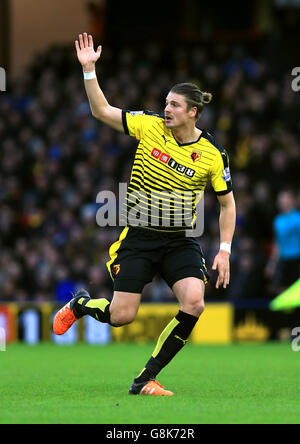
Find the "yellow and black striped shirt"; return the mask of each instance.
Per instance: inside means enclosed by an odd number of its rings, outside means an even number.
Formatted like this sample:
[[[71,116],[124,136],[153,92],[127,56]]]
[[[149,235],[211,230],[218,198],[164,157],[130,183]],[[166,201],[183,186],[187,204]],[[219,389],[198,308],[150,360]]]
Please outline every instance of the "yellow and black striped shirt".
[[[192,227],[196,217],[196,205],[204,191],[207,183],[210,180],[216,194],[221,195],[229,193],[232,188],[228,156],[222,146],[207,132],[203,131],[198,140],[192,143],[180,144],[174,137],[171,130],[165,126],[164,117],[156,114],[144,111],[138,111],[132,112],[123,110],[122,115],[125,133],[139,140],[127,193],[126,208],[126,224],[130,226],[140,226],[161,231],[181,231]]]

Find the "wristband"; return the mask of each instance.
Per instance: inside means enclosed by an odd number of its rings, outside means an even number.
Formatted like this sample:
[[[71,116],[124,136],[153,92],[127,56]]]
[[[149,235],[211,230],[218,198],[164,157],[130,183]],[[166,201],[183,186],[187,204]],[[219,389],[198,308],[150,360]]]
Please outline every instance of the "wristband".
[[[220,247],[220,251],[225,251],[230,254],[231,254],[231,243],[225,242],[221,242]]]
[[[86,72],[82,73],[84,74],[84,80],[90,80],[96,78],[96,72],[95,70],[91,72]]]

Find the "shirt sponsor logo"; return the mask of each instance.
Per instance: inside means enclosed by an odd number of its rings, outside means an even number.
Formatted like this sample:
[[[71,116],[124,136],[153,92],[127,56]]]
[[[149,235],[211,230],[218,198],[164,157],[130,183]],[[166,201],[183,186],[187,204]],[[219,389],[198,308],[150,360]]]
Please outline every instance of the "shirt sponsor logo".
[[[183,165],[178,163],[168,155],[155,148],[154,148],[151,154],[156,159],[182,174],[184,174],[189,177],[193,177],[196,171]]]
[[[167,164],[170,159],[170,156],[169,156],[165,154],[163,152],[160,158],[160,159],[162,162]]]
[[[155,148],[155,150],[154,148],[151,154],[152,156],[158,159],[158,157],[159,159],[162,153],[161,151]]]

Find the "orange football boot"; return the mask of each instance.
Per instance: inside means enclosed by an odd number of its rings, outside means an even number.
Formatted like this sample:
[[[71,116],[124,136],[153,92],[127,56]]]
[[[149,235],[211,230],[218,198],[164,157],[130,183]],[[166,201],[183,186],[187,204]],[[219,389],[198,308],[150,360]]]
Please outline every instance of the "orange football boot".
[[[86,290],[81,289],[74,295],[75,297],[70,301],[61,309],[57,313],[54,319],[53,326],[53,330],[56,335],[62,335],[68,331],[76,321],[82,317],[75,312],[76,308],[76,303],[79,299],[84,298],[91,298]]]
[[[137,384],[133,383],[129,391],[129,394],[136,394],[148,396],[172,396],[175,394],[174,393],[168,390],[159,383],[158,381],[154,380],[150,380],[140,388],[141,384]]]

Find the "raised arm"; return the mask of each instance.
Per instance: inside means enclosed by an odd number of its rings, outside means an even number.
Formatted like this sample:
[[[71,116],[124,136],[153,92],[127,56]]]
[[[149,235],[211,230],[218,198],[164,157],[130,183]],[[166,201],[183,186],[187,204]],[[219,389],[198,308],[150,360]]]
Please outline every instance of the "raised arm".
[[[84,73],[89,73],[90,79],[86,79],[84,80],[86,92],[87,94],[91,109],[92,115],[96,118],[115,129],[121,132],[124,132],[122,120],[122,110],[111,106],[107,101],[100,87],[96,76],[95,69],[96,63],[101,56],[102,48],[100,45],[95,52],[94,47],[92,35],[87,36],[87,32],[79,35],[79,40],[75,40],[75,45],[78,59],[82,66]]]

